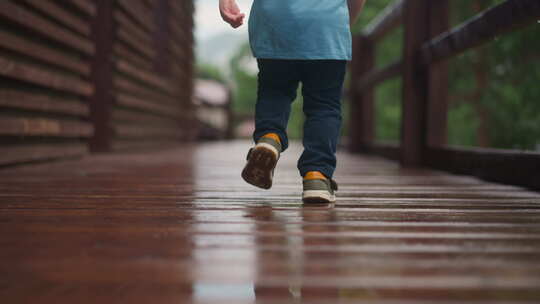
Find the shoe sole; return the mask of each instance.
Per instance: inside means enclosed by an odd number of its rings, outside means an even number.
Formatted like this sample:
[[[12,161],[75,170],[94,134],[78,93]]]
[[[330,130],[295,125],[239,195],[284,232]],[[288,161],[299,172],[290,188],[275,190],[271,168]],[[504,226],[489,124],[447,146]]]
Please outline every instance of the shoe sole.
[[[271,148],[261,144],[252,150],[250,158],[242,172],[242,177],[247,183],[263,189],[270,189],[272,185],[273,171],[277,163],[277,155]]]
[[[328,204],[335,203],[336,199],[335,195],[330,194],[328,191],[320,190],[305,190],[302,195],[302,199],[303,203],[308,204]]]

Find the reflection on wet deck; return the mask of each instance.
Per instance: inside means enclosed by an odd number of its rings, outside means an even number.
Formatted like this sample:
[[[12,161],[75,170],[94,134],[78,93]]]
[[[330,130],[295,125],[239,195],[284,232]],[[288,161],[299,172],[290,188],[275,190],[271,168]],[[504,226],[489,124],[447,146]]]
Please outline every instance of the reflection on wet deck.
[[[157,152],[89,157],[85,159],[6,170],[0,173],[0,295],[3,303],[213,303],[359,303],[427,303],[437,299],[447,303],[540,302],[540,194],[509,186],[487,183],[471,178],[424,170],[400,169],[395,163],[377,158],[341,154],[336,179],[341,183],[336,206],[303,206],[300,200],[301,182],[294,166],[300,151],[296,144],[283,156],[277,170],[275,187],[269,191],[258,190],[244,183],[239,176],[249,142],[234,142],[202,145]]]

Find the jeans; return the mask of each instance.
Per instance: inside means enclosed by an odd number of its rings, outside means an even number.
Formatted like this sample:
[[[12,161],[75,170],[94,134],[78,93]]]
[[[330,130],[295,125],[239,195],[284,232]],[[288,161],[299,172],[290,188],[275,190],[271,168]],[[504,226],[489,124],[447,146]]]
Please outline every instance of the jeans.
[[[259,70],[258,79],[258,91],[255,118],[256,127],[253,136],[255,143],[262,136],[268,133],[276,133],[280,138],[283,152],[288,148],[288,140],[286,131],[291,109],[291,104],[295,99],[299,83],[302,83],[302,94],[304,99],[303,108],[305,119],[303,134],[303,142],[304,150],[298,162],[298,168],[302,176],[311,171],[319,171],[327,177],[332,178],[336,165],[336,149],[342,121],[341,110],[341,99],[347,61],[343,60],[293,60],[271,59],[257,59]]]

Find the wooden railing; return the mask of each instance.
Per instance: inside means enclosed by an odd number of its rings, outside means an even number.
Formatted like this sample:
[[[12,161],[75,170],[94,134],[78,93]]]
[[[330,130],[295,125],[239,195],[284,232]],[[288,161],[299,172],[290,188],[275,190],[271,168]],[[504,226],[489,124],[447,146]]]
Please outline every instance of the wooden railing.
[[[102,152],[179,141],[192,136],[194,111],[191,102],[193,53],[192,48],[193,3],[189,1],[163,0],[1,0],[0,5],[0,166],[63,157],[83,155],[91,151]]]
[[[449,29],[449,0],[398,0],[390,5],[359,35],[354,37],[353,61],[351,65],[351,83],[350,96],[351,102],[350,151],[372,153],[399,160],[403,166],[426,166],[463,174],[468,174],[495,181],[540,189],[540,153],[510,150],[476,148],[448,147],[447,142],[448,83],[448,70],[446,60],[489,41],[498,36],[535,22],[540,18],[540,0],[508,0],[477,15],[457,27]],[[375,141],[374,100],[374,87],[392,77],[402,77],[403,83],[401,135],[400,144],[385,144]],[[400,24],[404,25],[404,46],[402,59],[379,69],[374,68],[376,43]]]

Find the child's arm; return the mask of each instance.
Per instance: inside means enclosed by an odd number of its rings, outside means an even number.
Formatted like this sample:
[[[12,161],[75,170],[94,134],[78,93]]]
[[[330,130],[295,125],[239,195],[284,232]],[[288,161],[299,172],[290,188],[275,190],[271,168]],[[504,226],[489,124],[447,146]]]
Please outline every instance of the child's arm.
[[[237,5],[235,0],[219,0],[219,7],[221,15],[224,21],[230,24],[234,29],[242,25],[245,14],[242,13]]]
[[[349,9],[350,15],[350,21],[351,25],[355,24],[356,21],[365,4],[366,0],[348,0]]]

